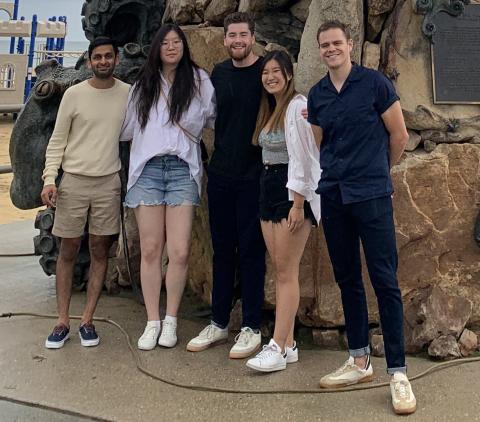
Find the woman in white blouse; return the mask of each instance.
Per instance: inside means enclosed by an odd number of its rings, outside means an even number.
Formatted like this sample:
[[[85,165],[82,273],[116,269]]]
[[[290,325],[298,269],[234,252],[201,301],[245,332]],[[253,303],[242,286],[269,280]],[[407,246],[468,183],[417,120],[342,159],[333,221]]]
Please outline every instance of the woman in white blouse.
[[[177,314],[186,281],[194,208],[200,204],[202,169],[200,142],[203,127],[213,127],[215,115],[214,90],[207,74],[192,61],[185,34],[176,24],[166,24],[159,29],[152,42],[149,55],[130,94],[126,118],[122,132],[122,140],[132,140],[128,183],[125,204],[134,211],[139,231],[141,254],[141,282],[148,320],[143,334],[138,341],[138,349],[151,350],[158,344],[164,347],[173,347],[176,343]],[[162,279],[162,256],[166,246],[168,254],[168,268],[166,274],[167,303],[165,320],[160,321],[159,302]]]
[[[264,57],[262,67],[263,94],[253,143],[262,146],[263,169],[260,182],[260,215],[262,231],[275,272],[276,288],[276,309],[275,328],[273,337],[258,355],[247,362],[247,366],[258,371],[269,372],[285,369],[287,364],[298,361],[298,352],[293,335],[295,319],[299,304],[299,265],[312,225],[317,227],[320,217],[320,197],[315,192],[320,176],[319,153],[309,124],[302,116],[302,110],[306,109],[307,99],[295,91],[293,77],[293,65],[289,55],[283,51],[272,51]]]

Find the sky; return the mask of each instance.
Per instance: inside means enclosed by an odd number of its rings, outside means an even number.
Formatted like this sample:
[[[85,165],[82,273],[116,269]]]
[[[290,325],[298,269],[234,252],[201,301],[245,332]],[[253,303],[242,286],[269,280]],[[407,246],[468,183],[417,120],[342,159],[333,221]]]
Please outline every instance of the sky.
[[[67,16],[68,31],[67,38],[68,41],[84,41],[85,37],[81,25],[81,9],[83,4],[83,0],[20,0],[19,9],[19,16],[25,16],[26,20],[31,19],[33,14],[37,14],[39,20],[46,20],[50,17],[57,16]],[[4,12],[0,12],[0,20],[6,20],[8,15]],[[4,1],[9,1],[13,3],[14,0],[1,0]]]

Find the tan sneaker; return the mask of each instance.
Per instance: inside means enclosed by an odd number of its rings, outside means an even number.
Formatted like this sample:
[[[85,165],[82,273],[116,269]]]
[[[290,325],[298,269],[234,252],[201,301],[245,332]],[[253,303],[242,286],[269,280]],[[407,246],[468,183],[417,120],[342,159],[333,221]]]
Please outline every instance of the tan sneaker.
[[[249,327],[243,327],[240,332],[235,338],[235,345],[231,349],[229,355],[230,359],[241,359],[246,358],[254,354],[260,349],[261,345],[261,336],[260,332],[256,333]]]
[[[210,324],[202,330],[199,335],[191,340],[187,345],[187,350],[193,352],[199,352],[205,350],[211,346],[227,342],[228,338],[228,328],[223,329],[213,324]]]
[[[349,357],[349,359],[337,370],[321,378],[320,383],[320,388],[339,388],[359,383],[369,382],[373,380],[373,368],[370,361],[370,357],[369,356],[365,370],[355,365],[353,357]]]
[[[392,399],[392,403],[394,410],[396,414],[410,414],[416,412],[416,399],[413,393],[410,382],[405,374],[400,372],[395,372],[391,379],[390,384],[391,393]]]

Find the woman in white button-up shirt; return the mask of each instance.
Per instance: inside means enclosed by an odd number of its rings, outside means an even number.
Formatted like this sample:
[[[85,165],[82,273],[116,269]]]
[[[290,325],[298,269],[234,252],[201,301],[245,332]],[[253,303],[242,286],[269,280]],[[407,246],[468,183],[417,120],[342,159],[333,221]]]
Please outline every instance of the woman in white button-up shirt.
[[[318,225],[320,217],[320,197],[315,192],[320,176],[319,151],[316,145],[310,125],[302,116],[302,112],[307,106],[306,98],[295,92],[293,77],[293,65],[289,55],[283,51],[272,51],[264,57],[262,67],[263,95],[253,142],[262,146],[263,169],[260,182],[260,215],[262,231],[275,272],[276,286],[276,316],[274,336],[257,356],[247,362],[247,366],[258,371],[269,372],[285,369],[287,364],[298,360],[298,352],[293,335],[295,318],[299,303],[299,267],[301,258],[312,227]]]
[[[174,347],[177,341],[176,330],[178,311],[186,281],[194,208],[200,204],[202,169],[200,142],[203,127],[213,127],[215,115],[214,90],[207,74],[192,61],[184,33],[177,25],[168,24],[161,27],[152,41],[150,53],[130,94],[126,118],[122,133],[122,140],[132,140],[128,183],[125,204],[134,210],[139,230],[141,253],[141,281],[148,321],[143,334],[138,341],[138,348],[151,351],[157,344],[164,347]],[[162,280],[161,263],[165,245],[168,250],[169,261],[166,276],[167,302],[165,319],[160,323],[159,300]]]

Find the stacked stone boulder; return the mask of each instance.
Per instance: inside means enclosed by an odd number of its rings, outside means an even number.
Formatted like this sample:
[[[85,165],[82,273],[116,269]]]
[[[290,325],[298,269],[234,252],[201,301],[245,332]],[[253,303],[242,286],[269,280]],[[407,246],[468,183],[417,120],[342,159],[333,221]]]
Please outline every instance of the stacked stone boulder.
[[[480,280],[479,252],[472,235],[474,223],[477,214],[478,186],[480,167],[480,149],[476,143],[480,133],[480,105],[434,106],[430,64],[430,42],[421,32],[423,15],[416,14],[412,1],[400,0],[370,1],[366,10],[363,0],[335,1],[331,0],[290,2],[288,10],[281,1],[275,6],[283,13],[292,13],[300,22],[305,21],[299,48],[296,78],[297,89],[304,93],[326,73],[326,68],[320,63],[316,34],[319,25],[326,20],[335,18],[350,23],[354,43],[354,60],[367,66],[381,70],[393,81],[400,96],[410,136],[407,150],[400,164],[391,170],[396,192],[394,200],[399,256],[399,281],[405,300],[407,347],[409,351],[427,350],[441,335],[430,337],[420,345],[411,339],[408,316],[414,313],[408,299],[416,295],[427,304],[428,299],[420,293],[429,288],[463,305],[453,310],[463,315],[455,333],[447,333],[461,351],[460,341],[466,326],[476,330],[480,325],[480,301],[477,285]],[[312,232],[300,266],[301,298],[298,316],[300,322],[307,326],[315,327],[314,336],[318,343],[324,344],[326,338],[332,338],[331,329],[342,329],[344,324],[339,292],[334,280],[321,228]],[[211,292],[210,247],[205,216],[203,208],[199,213],[202,237],[198,237],[194,249],[195,263],[203,253],[207,255],[205,269],[192,268],[191,286],[208,301]],[[253,12],[259,21],[265,16],[273,13],[266,2],[239,1],[240,10]],[[275,302],[274,275],[269,271],[266,280],[266,306],[272,308]],[[370,323],[379,324],[378,310],[372,289],[367,286]],[[380,333],[374,336],[378,354],[382,354],[382,337]],[[451,120],[458,122],[457,132],[451,132]],[[428,153],[423,149],[425,142],[432,147]],[[365,270],[364,275],[368,285],[368,275]],[[428,318],[439,319],[440,314]],[[307,2],[310,10],[304,12]],[[277,38],[276,43],[282,45],[282,41]]]
[[[480,328],[480,269],[479,250],[473,235],[475,221],[478,213],[480,160],[480,105],[439,105],[433,103],[430,42],[422,32],[423,15],[416,10],[416,1],[408,0],[257,0],[157,0],[88,1],[84,7],[84,25],[88,38],[112,27],[107,19],[116,20],[115,10],[143,10],[142,5],[159,9],[154,23],[151,18],[156,13],[142,14],[140,21],[145,28],[145,34],[135,33],[130,43],[145,56],[152,31],[162,22],[174,21],[185,26],[192,52],[196,61],[209,71],[227,57],[223,44],[222,20],[228,13],[238,10],[253,13],[257,23],[257,42],[268,49],[277,44],[289,50],[296,61],[296,84],[299,91],[306,94],[312,85],[327,73],[320,60],[316,35],[319,25],[329,19],[340,19],[350,24],[354,43],[354,61],[383,72],[392,80],[399,94],[410,138],[407,150],[399,164],[391,169],[395,189],[394,202],[399,263],[398,278],[405,302],[405,322],[408,351],[426,350],[436,357],[467,356],[476,346],[476,333]],[[339,292],[334,280],[321,227],[312,232],[302,259],[300,273],[301,297],[297,320],[305,326],[314,328],[317,342],[330,345],[342,342],[344,322]],[[212,252],[208,224],[208,208],[205,194],[197,214],[194,227],[189,285],[206,303],[211,299],[211,272]],[[134,278],[138,281],[138,237],[134,224],[126,223],[130,248],[134,261]],[[38,198],[25,200],[20,187],[30,185],[31,174],[24,184],[15,182],[12,199],[23,208],[33,208],[38,205]],[[379,317],[374,294],[368,282],[368,275],[365,271],[370,324],[379,325]],[[265,306],[273,310],[275,303],[274,276],[269,265],[265,289]],[[25,130],[21,133],[23,113],[20,117],[12,163],[21,163],[21,138],[38,136]],[[118,252],[119,284],[127,284],[123,254]],[[374,335],[378,353],[382,353],[381,330]],[[212,149],[212,133],[205,133],[205,139],[210,153]],[[109,12],[101,13],[100,5],[112,4]],[[47,104],[52,109],[57,109],[59,97]],[[132,77],[140,64],[135,62],[136,69],[126,74]],[[125,57],[133,50],[125,46]],[[448,308],[434,308],[441,302]],[[27,116],[34,103],[26,106]],[[72,72],[72,81],[79,73]]]

